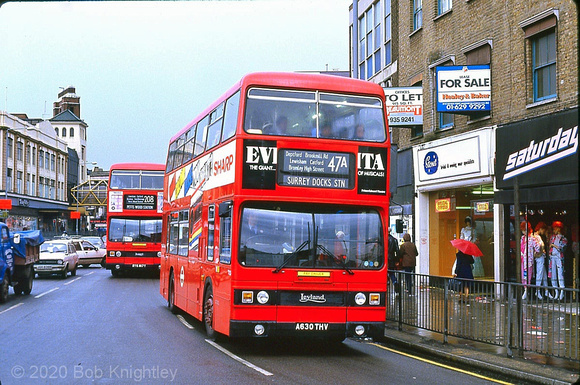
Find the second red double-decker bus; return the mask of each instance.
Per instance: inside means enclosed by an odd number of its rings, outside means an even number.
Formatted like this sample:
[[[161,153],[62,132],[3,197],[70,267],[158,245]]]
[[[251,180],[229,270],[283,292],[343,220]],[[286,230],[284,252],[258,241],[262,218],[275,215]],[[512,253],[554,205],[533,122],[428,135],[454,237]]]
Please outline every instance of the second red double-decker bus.
[[[158,271],[159,267],[162,229],[163,181],[165,165],[145,163],[120,163],[112,166],[110,170],[108,189],[107,232],[107,239],[106,268],[110,270],[113,276],[117,276],[128,270],[142,270],[146,269]]]
[[[387,269],[385,255],[388,221],[388,182],[389,148],[383,90],[379,85],[359,80],[314,74],[255,73],[245,77],[170,140],[166,169],[164,197],[164,238],[162,248],[160,290],[172,310],[180,309],[203,321],[210,338],[219,333],[233,337],[304,336],[342,340],[347,337],[374,337],[384,334]]]

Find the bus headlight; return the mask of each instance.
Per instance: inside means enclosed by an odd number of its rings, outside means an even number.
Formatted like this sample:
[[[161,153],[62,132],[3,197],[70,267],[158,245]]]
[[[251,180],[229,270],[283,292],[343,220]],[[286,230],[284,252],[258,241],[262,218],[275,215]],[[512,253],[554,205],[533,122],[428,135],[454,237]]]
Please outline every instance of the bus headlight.
[[[362,325],[357,325],[355,328],[355,334],[358,336],[362,336],[365,332],[365,327]]]
[[[269,300],[269,294],[265,291],[261,291],[259,292],[258,292],[256,297],[258,302],[261,304],[266,304]]]
[[[253,303],[253,291],[242,291],[242,303],[245,304],[249,304]]]
[[[369,296],[369,305],[380,305],[380,294],[378,293],[370,293]]]
[[[121,252],[120,251],[116,251],[115,256],[117,257],[121,257]]]
[[[356,304],[360,306],[365,304],[366,300],[366,296],[364,293],[360,292],[356,294],[354,299]]]
[[[264,334],[265,330],[264,326],[260,324],[259,324],[254,327],[254,333],[259,336],[263,334]]]

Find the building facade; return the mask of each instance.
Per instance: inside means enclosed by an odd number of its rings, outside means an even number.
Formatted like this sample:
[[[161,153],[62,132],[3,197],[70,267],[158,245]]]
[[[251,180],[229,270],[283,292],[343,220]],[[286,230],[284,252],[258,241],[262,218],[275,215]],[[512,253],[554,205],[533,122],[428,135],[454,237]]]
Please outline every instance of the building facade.
[[[0,158],[2,198],[11,200],[13,206],[8,212],[4,212],[4,221],[12,228],[17,230],[28,229],[32,230],[37,229],[42,230],[47,233],[56,233],[63,225],[68,217],[68,204],[66,192],[67,180],[67,162],[68,156],[66,143],[57,137],[51,124],[45,120],[37,119],[28,119],[25,114],[12,115],[0,111],[0,136],[1,154]]]
[[[352,70],[352,75],[385,85],[387,98],[398,91],[421,96],[421,124],[391,124],[393,140],[401,150],[412,148],[413,179],[414,238],[419,249],[418,272],[426,274],[450,276],[456,252],[449,241],[459,237],[467,216],[472,219],[478,243],[484,254],[474,272],[479,277],[501,281],[516,280],[519,254],[514,251],[517,228],[515,211],[534,226],[539,222],[562,221],[569,241],[566,276],[567,285],[578,287],[578,172],[577,149],[578,93],[578,24],[576,4],[572,1],[491,2],[476,0],[454,2],[450,0],[361,1],[351,6],[358,16],[351,29],[356,25],[364,29],[365,39],[369,36],[368,12],[390,10],[394,48],[391,68],[382,70],[370,77],[361,71],[362,57],[368,69],[369,46],[356,31],[351,34],[351,59],[355,51],[362,55],[351,61],[352,69],[357,62],[359,71]],[[520,204],[514,207],[514,197],[518,194]],[[388,72],[391,80],[381,77]],[[392,111],[401,112],[405,108],[399,107]]]

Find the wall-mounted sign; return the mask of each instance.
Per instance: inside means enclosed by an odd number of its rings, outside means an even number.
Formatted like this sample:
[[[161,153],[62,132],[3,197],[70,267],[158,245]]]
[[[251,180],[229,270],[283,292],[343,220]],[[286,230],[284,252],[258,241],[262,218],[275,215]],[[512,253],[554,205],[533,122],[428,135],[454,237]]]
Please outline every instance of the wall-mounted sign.
[[[436,67],[437,91],[437,112],[454,113],[468,113],[490,111],[491,95],[491,73],[489,65],[475,65],[473,66],[448,66]]]
[[[487,201],[482,201],[484,202],[475,202],[475,213],[486,213],[490,211],[491,206],[491,202]]]
[[[422,87],[394,87],[384,89],[385,94],[388,123],[391,126],[398,126],[419,125],[423,125],[423,92]]]
[[[435,202],[435,212],[439,213],[442,212],[447,212],[451,211],[451,199],[449,198],[445,198],[441,199],[436,199]]]
[[[417,157],[419,176],[419,181],[426,181],[449,177],[452,177],[480,172],[480,154],[479,137],[471,137],[471,138],[450,142],[444,145],[417,151]]]

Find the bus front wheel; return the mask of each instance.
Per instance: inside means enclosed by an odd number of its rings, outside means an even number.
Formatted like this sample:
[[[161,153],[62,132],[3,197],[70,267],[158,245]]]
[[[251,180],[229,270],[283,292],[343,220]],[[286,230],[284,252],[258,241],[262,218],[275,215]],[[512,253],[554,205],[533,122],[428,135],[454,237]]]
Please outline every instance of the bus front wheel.
[[[203,314],[203,318],[207,336],[212,341],[216,339],[216,332],[213,327],[214,311],[214,306],[213,291],[211,286],[209,286],[204,297]]]

